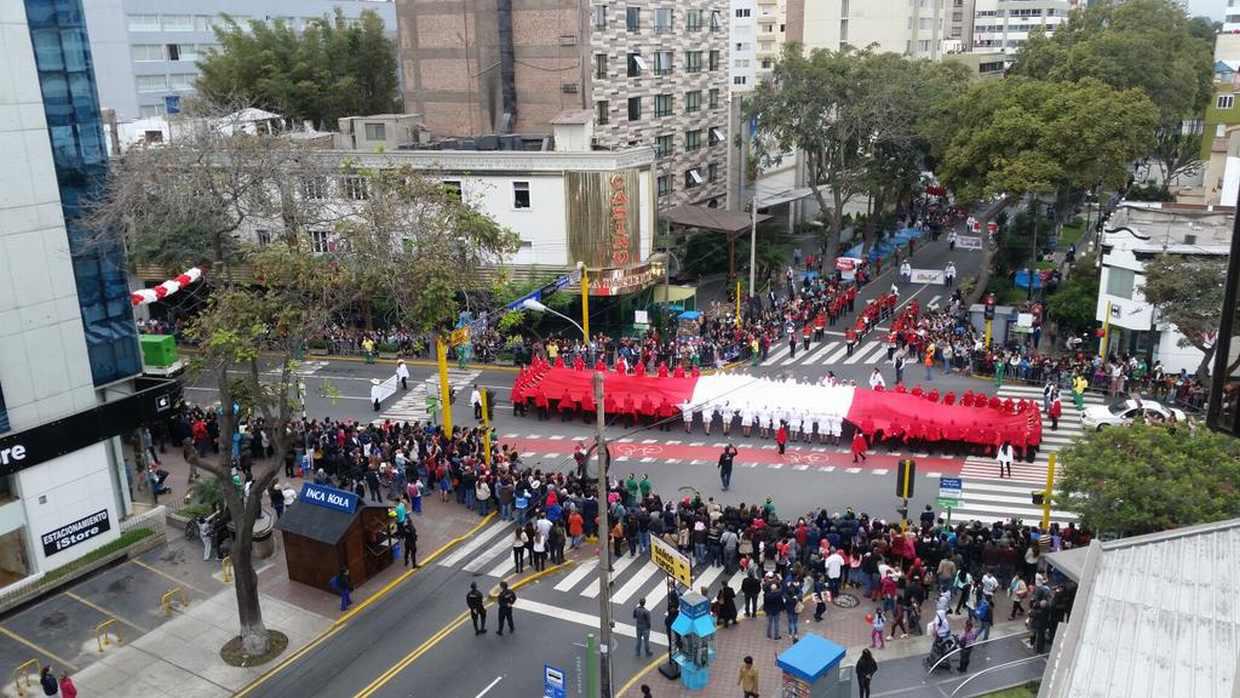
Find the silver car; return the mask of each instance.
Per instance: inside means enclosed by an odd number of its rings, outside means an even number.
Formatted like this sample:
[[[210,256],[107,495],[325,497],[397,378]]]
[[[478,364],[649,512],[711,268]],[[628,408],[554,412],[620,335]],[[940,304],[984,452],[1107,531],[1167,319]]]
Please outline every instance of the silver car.
[[[1183,422],[1186,418],[1185,413],[1179,409],[1167,407],[1156,401],[1142,398],[1120,398],[1106,406],[1093,406],[1086,408],[1082,418],[1082,424],[1085,429],[1100,430],[1106,427],[1129,424],[1137,418],[1144,416],[1148,421],[1163,422],[1173,420]]]

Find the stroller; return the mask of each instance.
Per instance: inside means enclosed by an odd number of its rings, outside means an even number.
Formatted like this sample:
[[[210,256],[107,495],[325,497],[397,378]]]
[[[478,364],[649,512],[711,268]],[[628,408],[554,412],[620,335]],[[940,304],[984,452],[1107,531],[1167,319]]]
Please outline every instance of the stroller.
[[[933,642],[930,653],[923,659],[923,663],[928,672],[933,667],[944,657],[957,650],[960,646],[958,639],[950,633],[943,637],[937,637]],[[938,665],[938,668],[946,668],[950,670],[952,662],[948,661]]]

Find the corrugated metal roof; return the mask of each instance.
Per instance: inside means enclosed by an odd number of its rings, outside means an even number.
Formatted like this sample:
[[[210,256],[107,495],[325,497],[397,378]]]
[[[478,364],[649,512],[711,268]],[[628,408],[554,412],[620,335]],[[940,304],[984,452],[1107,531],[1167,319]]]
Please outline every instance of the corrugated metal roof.
[[[1240,648],[1240,519],[1090,545],[1069,625],[1057,635],[1038,698],[1232,698],[1240,692],[1237,682]]]

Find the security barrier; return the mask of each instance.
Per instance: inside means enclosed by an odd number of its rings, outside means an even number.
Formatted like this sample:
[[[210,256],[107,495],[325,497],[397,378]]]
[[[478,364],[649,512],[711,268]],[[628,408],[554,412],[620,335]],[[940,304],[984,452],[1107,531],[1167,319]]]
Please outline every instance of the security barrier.
[[[41,668],[41,662],[37,659],[32,659],[23,663],[16,668],[13,673],[14,683],[19,697],[23,698],[27,695],[26,691],[31,687],[31,682],[30,677],[32,673],[37,674]],[[33,672],[29,670],[33,667]]]
[[[233,564],[230,556],[224,557],[221,562],[221,570],[224,583],[232,583],[233,579]]]
[[[173,609],[173,603],[179,598],[182,608],[188,607],[188,595],[184,588],[178,586],[170,589],[161,596],[160,606],[165,616],[171,616]]]
[[[115,644],[119,646],[123,641],[116,619],[112,618],[105,621],[95,626],[95,634],[99,652],[102,653],[109,644],[109,632],[115,636]]]

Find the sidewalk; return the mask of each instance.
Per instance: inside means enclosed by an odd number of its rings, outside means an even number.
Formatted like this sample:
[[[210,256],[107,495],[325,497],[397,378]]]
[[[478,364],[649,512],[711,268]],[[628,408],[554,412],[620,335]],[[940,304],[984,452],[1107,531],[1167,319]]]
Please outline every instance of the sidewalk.
[[[776,663],[778,655],[792,646],[785,617],[780,620],[781,640],[766,639],[767,618],[761,613],[751,620],[743,616],[743,597],[738,597],[738,608],[742,612],[739,624],[715,632],[717,655],[711,667],[711,679],[707,690],[710,695],[729,695],[736,689],[739,670],[745,656],[752,656],[759,671],[760,695],[781,696],[782,674]],[[842,665],[854,665],[862,650],[870,646],[870,628],[865,619],[866,614],[873,611],[877,604],[865,600],[856,589],[848,592],[862,602],[857,607],[845,609],[831,604],[822,622],[813,622],[813,603],[807,603],[798,621],[798,630],[802,637],[808,633],[817,634],[848,648]],[[904,681],[882,670],[885,662],[908,657],[921,657],[929,653],[930,637],[911,634],[907,637],[887,641],[886,648],[872,650],[886,685],[901,684],[918,677],[906,676]],[[672,683],[657,672],[657,664],[653,664],[634,680],[616,698],[641,698],[640,685],[648,684],[657,698],[692,698],[703,693],[685,690],[679,681]],[[996,594],[995,625],[990,633],[992,637],[1024,630],[1023,621],[1005,622],[1011,607],[1005,594]],[[934,602],[928,599],[922,607],[922,628],[934,617]],[[962,633],[966,616],[949,615],[955,633]],[[986,666],[983,658],[975,654],[972,669],[977,672]],[[884,690],[876,677],[874,689],[878,694]],[[920,661],[914,664],[920,670]]]
[[[340,616],[338,596],[288,580],[280,532],[275,533],[275,552],[269,559],[256,560],[261,606],[266,627],[287,634],[289,647],[276,659],[262,666],[243,668],[228,666],[219,656],[220,647],[238,633],[235,590],[223,581],[219,560],[202,560],[202,545],[185,539],[181,530],[169,527],[167,544],[86,578],[38,602],[0,618],[0,659],[9,673],[0,695],[17,696],[11,670],[30,657],[71,672],[81,696],[114,698],[229,696],[334,626]],[[424,500],[424,514],[415,519],[419,532],[419,555],[423,558],[476,525],[481,519],[453,502],[443,503],[429,497]],[[172,512],[184,504],[189,468],[176,448],[159,457],[170,474],[166,482],[173,492],[158,499]],[[391,588],[410,571],[398,563],[354,590],[355,608]],[[160,596],[176,585],[187,592],[188,606],[176,605],[170,618],[160,610]],[[108,634],[109,645],[99,650],[94,628],[107,620],[114,621]],[[150,506],[150,492],[136,491],[138,506]],[[280,483],[299,491],[300,478]]]

